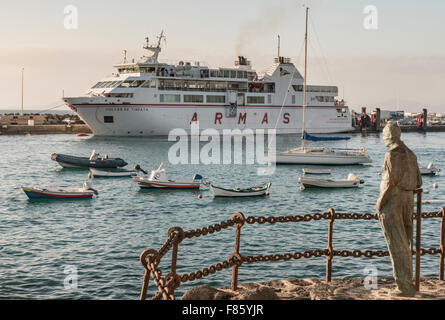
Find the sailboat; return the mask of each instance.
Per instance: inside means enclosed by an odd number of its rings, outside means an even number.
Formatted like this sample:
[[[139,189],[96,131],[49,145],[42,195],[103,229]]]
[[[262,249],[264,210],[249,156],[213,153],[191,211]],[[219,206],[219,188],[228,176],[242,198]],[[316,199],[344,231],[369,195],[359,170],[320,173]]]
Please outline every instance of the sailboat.
[[[308,14],[309,8],[306,6],[306,20],[305,43],[305,58],[303,92],[302,132],[301,147],[275,153],[275,163],[280,164],[297,164],[342,165],[346,165],[370,163],[373,161],[366,155],[364,147],[358,150],[341,150],[324,147],[313,148],[315,147],[305,147],[305,140],[320,141],[345,140],[349,139],[349,137],[318,137],[309,135],[305,129],[305,115],[307,103],[307,51],[308,29]]]

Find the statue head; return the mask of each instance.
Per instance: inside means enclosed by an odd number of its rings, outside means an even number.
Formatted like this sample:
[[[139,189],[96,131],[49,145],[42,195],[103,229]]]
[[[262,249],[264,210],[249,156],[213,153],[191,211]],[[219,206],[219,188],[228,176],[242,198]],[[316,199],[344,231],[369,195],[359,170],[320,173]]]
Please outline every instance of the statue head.
[[[388,122],[386,126],[384,127],[383,132],[383,139],[386,145],[386,146],[390,147],[391,145],[400,143],[402,141],[400,140],[401,134],[401,130],[397,123],[395,122]]]

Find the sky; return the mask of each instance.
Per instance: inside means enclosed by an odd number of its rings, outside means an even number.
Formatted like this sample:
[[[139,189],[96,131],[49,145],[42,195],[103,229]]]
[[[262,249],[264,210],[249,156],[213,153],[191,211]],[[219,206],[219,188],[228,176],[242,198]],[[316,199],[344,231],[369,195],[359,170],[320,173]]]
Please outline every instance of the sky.
[[[62,92],[67,96],[80,95],[99,80],[115,71],[112,66],[123,61],[123,50],[127,50],[127,58],[137,60],[145,53],[143,48],[145,36],[154,42],[162,29],[167,37],[159,58],[162,62],[199,61],[213,67],[232,66],[238,55],[247,56],[256,72],[264,72],[277,55],[277,35],[281,40],[281,55],[291,59],[303,73],[304,5],[310,7],[308,58],[308,84],[336,85],[349,106],[357,111],[362,107],[416,112],[426,107],[433,112],[445,112],[445,42],[443,38],[445,30],[445,1],[441,0],[273,0],[224,0],[155,1],[149,0],[70,0],[12,1],[0,0],[0,109],[19,109],[21,104],[21,72],[24,67],[24,109],[45,110],[61,104]],[[78,29],[67,29],[64,24],[69,14],[64,12],[64,7],[74,5],[78,13]],[[363,9],[372,4],[377,10],[377,29],[365,29],[364,22],[369,20],[369,12]]]

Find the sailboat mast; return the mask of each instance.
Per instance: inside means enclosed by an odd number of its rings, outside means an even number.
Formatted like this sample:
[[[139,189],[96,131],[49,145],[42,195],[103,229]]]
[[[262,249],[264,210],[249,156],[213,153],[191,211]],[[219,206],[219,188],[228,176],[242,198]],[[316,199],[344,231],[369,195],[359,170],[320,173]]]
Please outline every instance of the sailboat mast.
[[[24,113],[23,109],[24,101],[24,68],[22,68],[22,72],[21,73],[22,77],[21,82],[21,115],[25,114]]]
[[[305,112],[307,102],[306,98],[307,84],[306,78],[307,80],[307,50],[308,30],[308,12],[309,8],[307,6],[306,8],[306,19],[305,40],[305,50],[304,75],[303,94],[303,98],[302,125],[302,149],[304,149],[304,145],[305,141],[303,138],[304,138],[305,124]]]

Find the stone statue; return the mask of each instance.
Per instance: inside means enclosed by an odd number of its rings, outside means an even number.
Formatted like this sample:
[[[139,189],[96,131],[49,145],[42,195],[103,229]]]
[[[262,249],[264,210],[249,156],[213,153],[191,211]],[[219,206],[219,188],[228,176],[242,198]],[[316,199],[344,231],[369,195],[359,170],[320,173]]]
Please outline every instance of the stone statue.
[[[421,187],[422,181],[416,155],[400,140],[401,132],[400,127],[395,123],[390,122],[383,128],[383,139],[389,150],[385,155],[384,163],[382,169],[382,178],[380,188],[380,194],[376,206],[377,212],[382,230],[389,250],[393,268],[393,273],[398,289],[390,293],[394,296],[415,296],[415,290],[412,277],[413,269],[412,264],[413,218],[414,195],[413,191]]]

